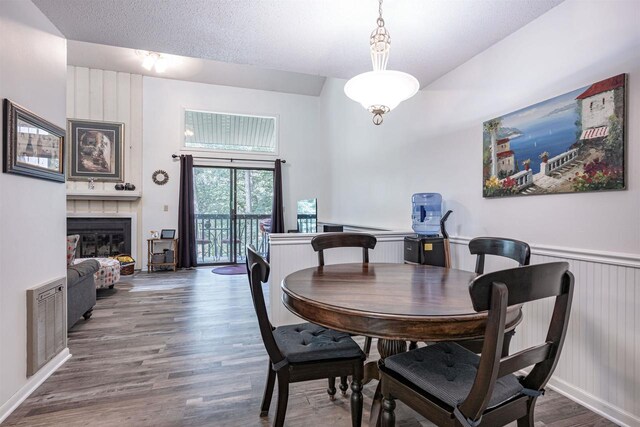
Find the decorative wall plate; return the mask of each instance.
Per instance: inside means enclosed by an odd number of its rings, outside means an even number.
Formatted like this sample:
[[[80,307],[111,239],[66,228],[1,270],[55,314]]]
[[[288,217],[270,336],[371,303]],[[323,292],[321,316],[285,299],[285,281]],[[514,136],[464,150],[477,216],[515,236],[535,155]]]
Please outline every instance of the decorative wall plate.
[[[153,173],[152,178],[153,182],[158,185],[163,185],[167,183],[169,179],[169,176],[167,172],[163,170],[157,170]]]

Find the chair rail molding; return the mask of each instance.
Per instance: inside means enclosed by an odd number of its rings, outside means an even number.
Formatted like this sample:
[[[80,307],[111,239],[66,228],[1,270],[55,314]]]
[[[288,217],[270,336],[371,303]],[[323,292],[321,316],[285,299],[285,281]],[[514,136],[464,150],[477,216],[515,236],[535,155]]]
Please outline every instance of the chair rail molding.
[[[577,248],[530,244],[532,255],[547,256],[583,261],[636,268],[640,268],[640,254],[635,254],[593,250]],[[450,242],[454,244],[467,246],[472,237],[462,236],[450,237]]]

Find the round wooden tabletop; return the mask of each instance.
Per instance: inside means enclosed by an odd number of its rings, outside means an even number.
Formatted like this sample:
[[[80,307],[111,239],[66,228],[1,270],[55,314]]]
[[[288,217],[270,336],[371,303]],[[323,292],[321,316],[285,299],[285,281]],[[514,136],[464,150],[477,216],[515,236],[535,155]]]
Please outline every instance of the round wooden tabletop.
[[[414,341],[441,341],[483,337],[487,317],[486,312],[477,312],[473,309],[468,289],[469,282],[478,275],[467,271],[422,265],[370,263],[354,263],[329,265],[301,270],[288,275],[282,283],[284,305],[295,314],[311,322],[330,328],[355,334],[388,339]],[[507,330],[513,329],[521,320],[521,306],[509,307],[507,314]]]

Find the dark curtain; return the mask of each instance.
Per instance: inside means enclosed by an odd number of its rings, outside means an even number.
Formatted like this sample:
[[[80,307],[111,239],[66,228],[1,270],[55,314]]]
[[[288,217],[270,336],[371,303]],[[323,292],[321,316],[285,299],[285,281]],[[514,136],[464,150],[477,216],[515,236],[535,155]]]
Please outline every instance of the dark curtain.
[[[282,160],[278,159],[275,161],[274,180],[274,191],[271,222],[271,233],[285,233],[285,227],[283,209],[282,179],[281,162]]]
[[[195,267],[197,258],[196,246],[195,217],[194,183],[193,174],[193,157],[190,155],[180,155],[180,188],[179,201],[178,248],[178,267],[183,268]]]

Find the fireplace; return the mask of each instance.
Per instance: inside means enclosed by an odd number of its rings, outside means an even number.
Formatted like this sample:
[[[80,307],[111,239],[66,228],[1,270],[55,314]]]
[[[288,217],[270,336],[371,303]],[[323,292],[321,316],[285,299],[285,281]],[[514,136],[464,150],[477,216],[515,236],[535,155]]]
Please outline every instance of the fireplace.
[[[132,222],[131,218],[118,218],[120,217],[109,218],[67,217],[67,234],[70,235],[78,234],[80,237],[76,251],[76,258],[103,257],[108,257],[120,254],[131,254],[132,242],[131,224]]]

